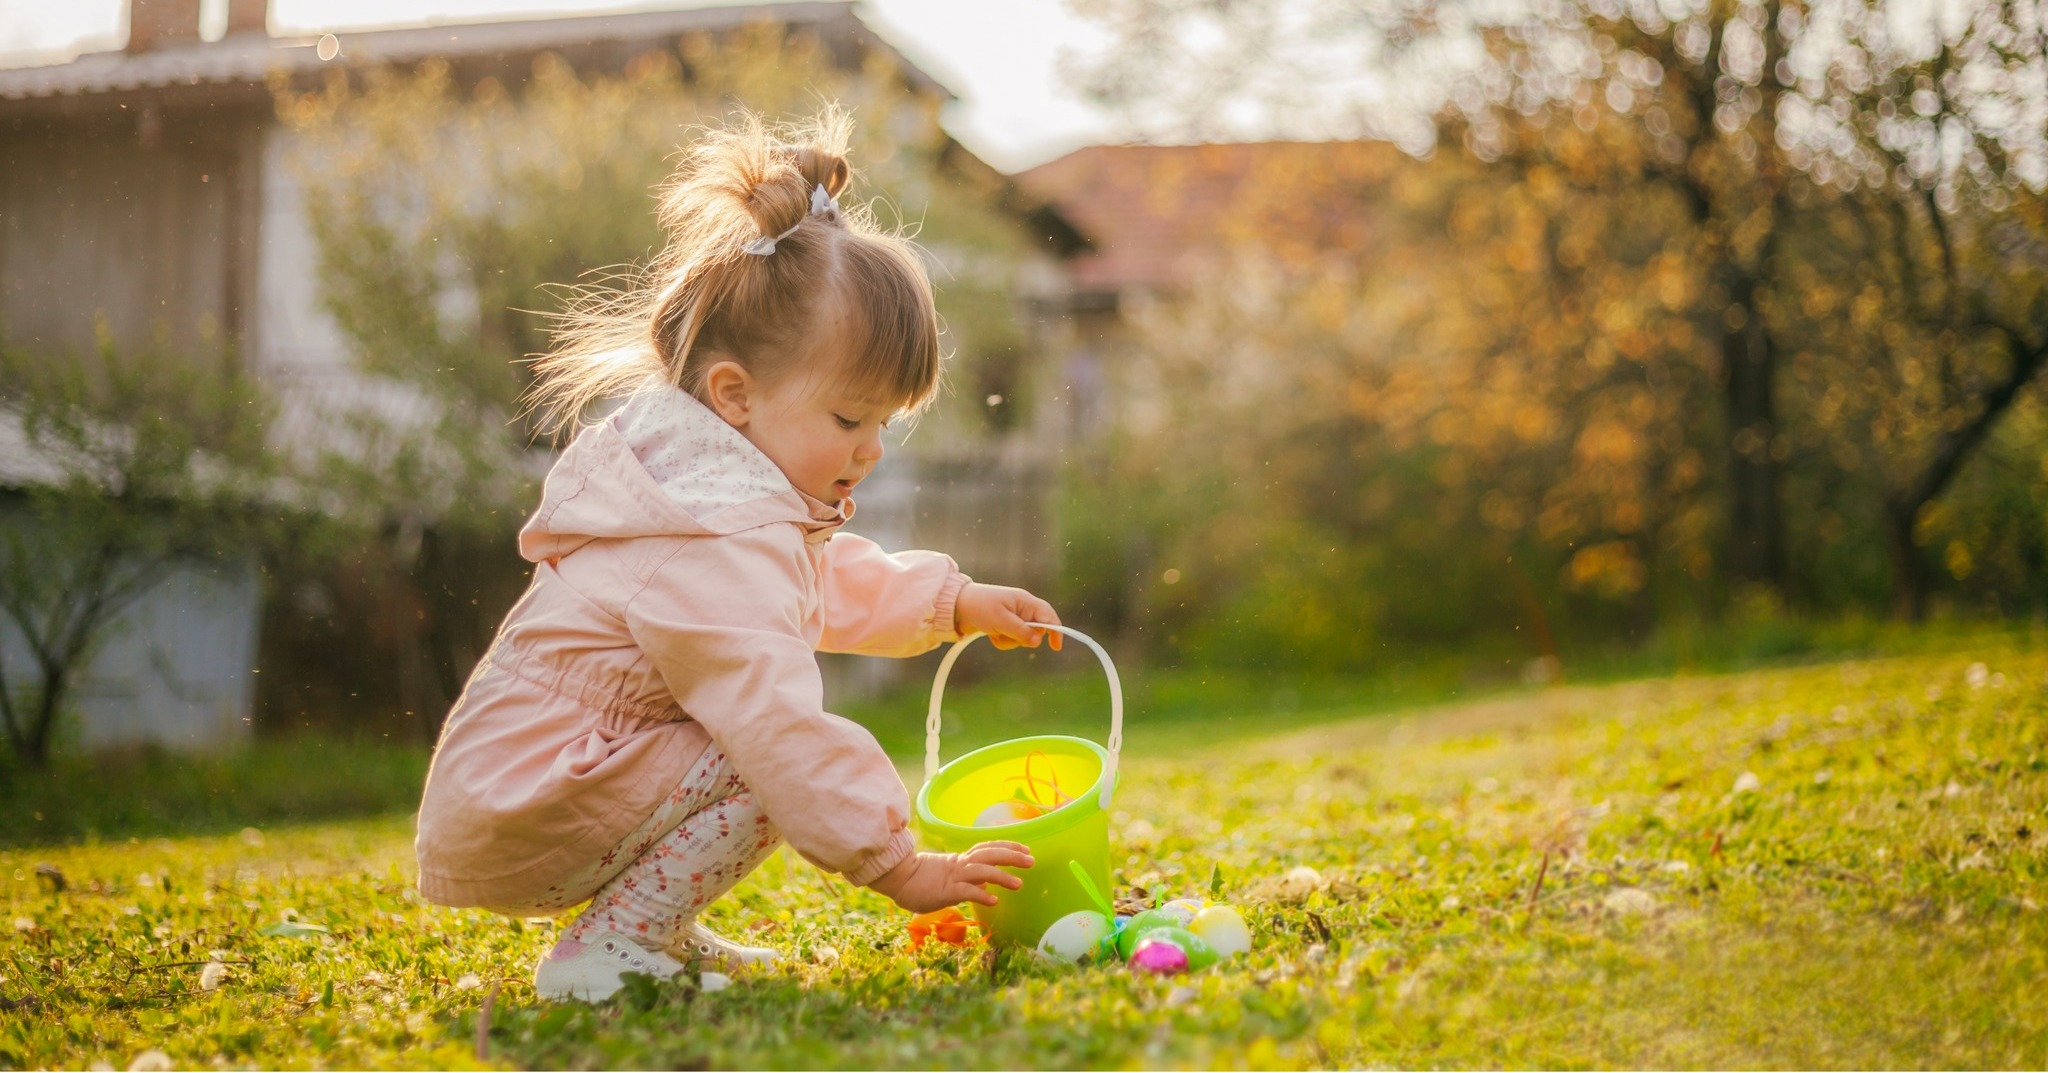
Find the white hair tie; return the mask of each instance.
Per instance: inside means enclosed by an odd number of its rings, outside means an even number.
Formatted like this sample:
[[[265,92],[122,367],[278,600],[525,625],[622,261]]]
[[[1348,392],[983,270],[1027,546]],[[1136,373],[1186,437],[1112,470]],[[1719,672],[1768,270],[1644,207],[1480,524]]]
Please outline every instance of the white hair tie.
[[[758,256],[768,256],[776,251],[778,243],[795,232],[808,217],[821,215],[836,219],[840,210],[836,197],[829,194],[823,184],[817,184],[812,192],[809,210],[804,217],[776,236],[760,236],[743,247],[743,253]]]

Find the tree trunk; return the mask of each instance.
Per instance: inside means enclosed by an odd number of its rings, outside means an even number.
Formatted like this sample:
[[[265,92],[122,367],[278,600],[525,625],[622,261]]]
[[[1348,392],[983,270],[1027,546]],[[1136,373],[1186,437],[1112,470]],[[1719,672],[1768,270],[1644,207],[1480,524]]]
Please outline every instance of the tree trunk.
[[[55,727],[68,694],[73,667],[67,666],[46,666],[40,667],[42,680],[19,757],[32,771],[47,770]]]
[[[1655,632],[1658,616],[1658,591],[1657,550],[1661,535],[1656,526],[1646,525],[1632,541],[1643,569],[1642,584],[1630,595],[1626,621],[1631,642],[1641,644]]]
[[[431,646],[431,604],[424,587],[430,531],[418,517],[409,514],[399,521],[386,549],[387,560],[382,599],[394,643],[394,675],[398,701],[406,724],[411,726],[419,741],[430,748],[435,744],[447,701],[440,695]]]
[[[1732,289],[1729,321],[1737,321],[1724,327],[1722,342],[1724,403],[1730,482],[1728,566],[1736,582],[1765,585],[1782,597],[1788,592],[1780,493],[1780,464],[1773,450],[1779,437],[1775,417],[1775,351],[1755,307],[1756,281],[1747,277]]]
[[[1893,576],[1893,612],[1906,621],[1918,622],[1924,618],[1931,579],[1915,548],[1913,528],[1920,509],[1940,496],[2021,393],[2048,364],[2048,343],[2032,346],[2013,331],[2005,333],[2012,364],[2005,377],[1982,395],[1980,409],[1969,421],[1939,439],[1926,464],[1904,490],[1885,497],[1886,530]]]
[[[1906,503],[1888,496],[1884,506],[1884,525],[1892,583],[1893,615],[1904,621],[1916,623],[1923,621],[1926,615],[1930,581],[1925,563],[1917,548],[1914,532],[1919,505]]]
[[[1547,662],[1560,680],[1562,667],[1558,646],[1540,595],[1524,566],[1511,555],[1507,558],[1508,576],[1525,619],[1530,628],[1530,639],[1536,646],[1538,660]]]

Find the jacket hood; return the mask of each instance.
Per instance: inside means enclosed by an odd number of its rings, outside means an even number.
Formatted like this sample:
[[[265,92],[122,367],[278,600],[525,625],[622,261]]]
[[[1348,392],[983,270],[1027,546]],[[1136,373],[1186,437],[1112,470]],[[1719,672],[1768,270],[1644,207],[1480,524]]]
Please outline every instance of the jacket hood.
[[[563,555],[593,540],[654,536],[722,535],[771,524],[788,523],[801,527],[808,542],[824,541],[854,514],[851,498],[835,508],[795,488],[773,462],[739,432],[685,391],[662,387],[634,396],[607,419],[582,431],[562,455],[547,476],[541,505],[519,534],[521,556],[535,563]]]

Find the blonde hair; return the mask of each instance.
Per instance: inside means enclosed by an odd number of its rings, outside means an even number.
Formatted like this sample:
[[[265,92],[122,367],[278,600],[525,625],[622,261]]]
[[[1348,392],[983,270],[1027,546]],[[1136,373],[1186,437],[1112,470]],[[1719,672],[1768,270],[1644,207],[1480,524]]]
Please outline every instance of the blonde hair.
[[[864,396],[897,401],[904,412],[920,411],[937,392],[941,362],[933,291],[918,251],[905,237],[882,231],[865,208],[812,214],[812,192],[820,185],[835,199],[852,178],[845,155],[852,122],[834,106],[800,127],[771,128],[748,112],[727,126],[702,130],[660,194],[659,220],[669,236],[668,245],[632,287],[581,289],[558,321],[553,350],[535,361],[536,381],[527,399],[546,434],[574,429],[587,407],[601,399],[665,384],[701,396],[706,353],[730,359],[768,381],[788,373],[829,310],[846,313],[846,365],[836,371],[840,384]],[[745,247],[763,237],[781,236],[767,255],[745,253]]]

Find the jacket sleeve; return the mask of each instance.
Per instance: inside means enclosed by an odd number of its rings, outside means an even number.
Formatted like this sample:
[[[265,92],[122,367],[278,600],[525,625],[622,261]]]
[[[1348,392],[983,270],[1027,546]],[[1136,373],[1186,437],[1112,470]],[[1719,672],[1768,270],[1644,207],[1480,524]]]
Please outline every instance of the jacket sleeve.
[[[727,535],[690,539],[655,569],[648,582],[625,606],[626,626],[688,716],[702,724],[791,846],[807,860],[860,886],[870,883],[912,854],[907,793],[893,765],[868,730],[824,710],[821,674],[805,633],[801,579],[806,553],[799,533],[791,526],[768,526]]]
[[[886,552],[866,538],[841,531],[823,544],[819,568],[822,593],[822,627],[817,647],[824,651],[900,657],[915,656],[959,637],[954,621],[957,598],[970,579],[958,570],[952,558],[933,551]]]

